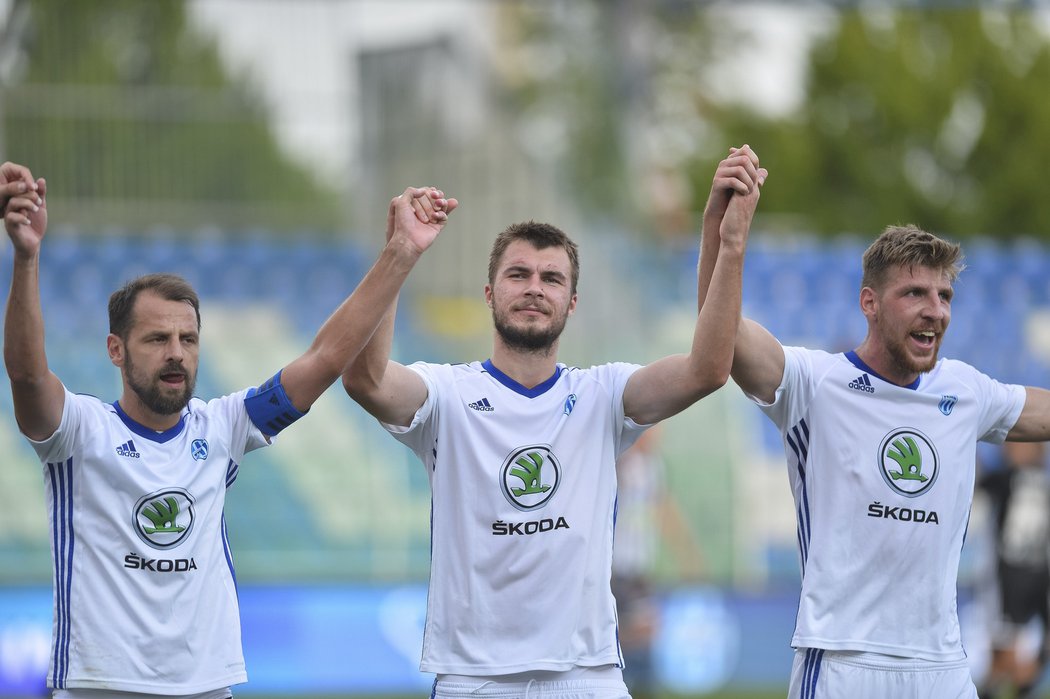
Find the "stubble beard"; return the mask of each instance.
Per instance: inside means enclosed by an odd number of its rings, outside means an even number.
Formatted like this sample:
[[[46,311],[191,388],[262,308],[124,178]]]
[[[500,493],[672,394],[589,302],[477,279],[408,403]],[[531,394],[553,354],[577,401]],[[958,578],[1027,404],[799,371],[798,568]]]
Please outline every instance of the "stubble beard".
[[[520,327],[515,326],[508,322],[505,316],[493,309],[493,320],[494,326],[503,343],[513,350],[530,353],[549,355],[564,329],[567,318],[567,313],[559,317],[552,317],[551,322],[547,327],[530,326]]]
[[[941,340],[939,336],[934,339],[933,354],[927,359],[917,359],[906,350],[905,341],[887,341],[887,350],[894,363],[905,373],[927,373],[935,367],[938,359]]]

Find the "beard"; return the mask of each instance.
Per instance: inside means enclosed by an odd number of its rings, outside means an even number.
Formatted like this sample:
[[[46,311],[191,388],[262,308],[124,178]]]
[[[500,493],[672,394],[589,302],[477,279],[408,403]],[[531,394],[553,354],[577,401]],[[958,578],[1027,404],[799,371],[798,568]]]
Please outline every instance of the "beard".
[[[927,358],[915,358],[905,348],[905,341],[893,340],[887,340],[886,347],[889,354],[898,367],[909,373],[926,373],[932,370],[937,363],[941,339],[938,336],[935,340],[932,355]]]
[[[568,316],[567,312],[559,316],[552,316],[550,324],[546,327],[531,326],[519,327],[512,325],[505,315],[493,308],[493,322],[496,330],[502,340],[509,348],[523,352],[547,354],[559,338],[564,329]]]
[[[157,415],[170,415],[179,413],[185,408],[193,394],[196,376],[179,363],[170,362],[153,377],[139,376],[130,354],[127,354],[125,360],[125,373],[128,385],[143,404]],[[183,389],[175,393],[165,391],[160,376],[171,373],[182,373],[186,377]]]

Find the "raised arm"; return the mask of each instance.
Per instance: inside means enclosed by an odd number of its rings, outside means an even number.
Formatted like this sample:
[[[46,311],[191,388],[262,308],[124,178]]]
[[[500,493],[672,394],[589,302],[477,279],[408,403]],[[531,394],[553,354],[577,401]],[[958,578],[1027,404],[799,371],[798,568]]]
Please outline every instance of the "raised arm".
[[[5,163],[0,169],[0,195],[4,225],[13,247],[13,267],[10,292],[7,302],[4,329],[4,360],[11,387],[16,420],[22,432],[31,439],[39,441],[50,437],[60,425],[64,401],[64,390],[58,377],[50,371],[45,351],[44,326],[40,299],[39,278],[40,249],[47,227],[46,184],[43,179],[34,181],[28,169],[12,163]]]
[[[785,360],[782,346],[768,330],[751,319],[741,318],[737,331],[731,374],[734,381],[744,392],[771,403],[782,380]],[[758,167],[757,157],[746,144],[741,149],[731,148],[729,157],[721,163],[713,185],[711,194],[704,212],[700,262],[698,268],[698,308],[703,309],[718,253],[720,242],[719,232],[732,196],[739,191],[743,169],[750,175],[751,171],[747,163],[740,158],[745,155],[754,167]]]
[[[347,366],[368,343],[394,302],[404,281],[424,251],[430,247],[446,223],[448,216],[457,206],[456,199],[446,199],[441,191],[431,188],[409,188],[390,203],[387,241],[377,260],[354,291],[324,323],[307,351],[282,370],[281,382],[288,397],[296,409],[304,411],[344,372]]]
[[[382,422],[404,426],[409,425],[416,412],[427,398],[427,390],[423,381],[417,374],[401,364],[390,359],[395,323],[397,299],[396,294],[387,305],[382,321],[366,346],[343,372],[342,381],[345,391],[368,412]],[[393,200],[388,215],[388,237],[394,229],[397,213]],[[430,215],[428,211],[417,206],[416,216],[425,220]]]
[[[698,315],[689,354],[666,357],[638,370],[628,382],[624,396],[625,414],[641,424],[650,424],[674,415],[720,387],[727,381],[732,362],[734,344],[741,313],[741,292],[744,256],[751,223],[767,172],[758,166],[758,159],[748,146],[735,150],[716,169],[704,223],[704,238],[717,237],[717,244],[701,242],[701,262],[698,271],[698,298],[705,299]],[[717,228],[711,228],[718,214],[722,214]]]

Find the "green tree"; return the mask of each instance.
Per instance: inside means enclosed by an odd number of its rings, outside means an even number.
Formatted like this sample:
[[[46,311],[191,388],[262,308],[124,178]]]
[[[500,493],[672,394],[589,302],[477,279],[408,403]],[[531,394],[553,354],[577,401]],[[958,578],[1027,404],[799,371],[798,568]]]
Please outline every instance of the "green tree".
[[[590,214],[615,220],[629,227],[644,230],[652,225],[648,175],[681,168],[691,149],[684,153],[675,135],[683,132],[681,96],[694,106],[691,76],[703,74],[719,42],[699,4],[668,0],[640,3],[633,0],[557,0],[545,3],[503,3],[500,42],[508,59],[502,73],[505,102],[525,136],[527,150],[544,150],[542,157],[556,160],[563,185]]]
[[[96,0],[88,3],[69,0],[16,0],[15,12],[28,10],[28,20],[17,37],[22,51],[21,69],[0,88],[4,158],[22,162],[48,178],[52,194],[54,217],[80,223],[263,226],[270,228],[309,225],[332,229],[342,217],[336,194],[320,187],[305,168],[279,149],[268,122],[268,111],[258,92],[246,77],[229,75],[217,52],[215,42],[190,23],[183,0]]]
[[[1050,157],[1050,48],[1046,33],[1029,11],[913,10],[847,11],[840,14],[837,29],[812,46],[805,97],[797,114],[774,120],[740,107],[722,107],[713,116],[724,141],[753,143],[772,175],[761,206],[764,220],[829,234],[851,231],[874,234],[887,224],[908,221],[951,236],[992,235],[1033,235],[1050,238],[1050,201],[1043,192],[1042,166]],[[706,194],[715,158],[696,158],[688,165],[695,193]]]

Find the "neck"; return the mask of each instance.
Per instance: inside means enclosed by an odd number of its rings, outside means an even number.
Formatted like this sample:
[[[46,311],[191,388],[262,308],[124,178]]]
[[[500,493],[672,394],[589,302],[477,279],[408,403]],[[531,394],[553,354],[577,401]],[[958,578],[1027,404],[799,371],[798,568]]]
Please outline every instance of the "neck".
[[[858,357],[884,379],[899,386],[908,386],[916,381],[920,377],[919,373],[901,366],[884,348],[876,347],[869,337],[858,347],[854,350]]]
[[[178,413],[170,414],[159,414],[149,409],[131,393],[125,392],[118,401],[121,408],[128,417],[146,428],[159,432],[163,432],[177,425],[181,415],[181,409]]]
[[[557,341],[550,347],[545,350],[529,351],[514,349],[507,346],[497,338],[491,357],[492,364],[509,377],[526,388],[532,388],[550,378],[554,373],[557,362]]]

